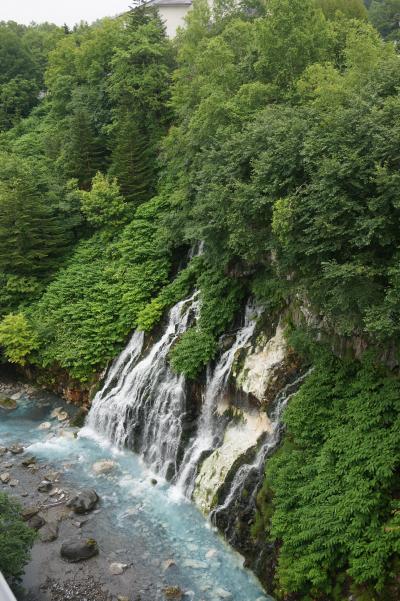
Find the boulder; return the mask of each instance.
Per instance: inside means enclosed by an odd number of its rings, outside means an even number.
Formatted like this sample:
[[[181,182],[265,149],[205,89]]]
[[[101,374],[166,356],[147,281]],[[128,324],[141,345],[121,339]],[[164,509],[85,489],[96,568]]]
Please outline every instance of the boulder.
[[[17,408],[17,404],[16,400],[7,398],[0,398],[0,408],[10,411],[14,410]]]
[[[19,482],[19,480],[15,479],[11,479],[9,482],[10,487],[14,487],[18,486]]]
[[[1,445],[0,450],[0,457],[4,456],[7,451],[8,451],[7,447],[2,447]]]
[[[128,565],[121,563],[113,562],[115,563],[110,564],[109,568],[110,574],[115,575],[119,575],[123,574],[123,573],[128,566]]]
[[[33,517],[35,515],[41,510],[38,506],[28,506],[30,507],[25,507],[21,512],[21,516],[24,521],[26,521]]]
[[[115,468],[116,464],[114,461],[110,460],[105,460],[94,463],[92,467],[92,471],[97,475],[105,474],[110,472]]]
[[[24,450],[24,448],[19,444],[17,443],[9,447],[9,451],[13,454],[22,454]]]
[[[49,422],[43,422],[38,426],[38,430],[49,430],[52,426],[53,425]]]
[[[165,588],[164,587],[163,591],[165,599],[173,601],[180,601],[183,597],[183,592],[181,588],[177,586],[169,586]]]
[[[58,481],[60,476],[60,472],[56,471],[50,471],[52,472],[47,472],[44,476],[44,480],[46,480],[50,482],[54,482]]]
[[[31,465],[35,465],[37,462],[36,458],[33,456],[29,456],[25,458],[24,459],[21,463],[22,466],[25,467],[30,467]]]
[[[44,526],[46,522],[42,516],[38,514],[34,514],[28,521],[28,526],[35,530],[38,530]]]
[[[67,507],[71,508],[75,513],[79,514],[83,514],[93,510],[95,506],[99,499],[97,493],[92,489],[83,489],[75,494],[67,503]]]
[[[58,534],[59,528],[57,523],[46,523],[42,528],[40,532],[40,538],[42,542],[52,542],[58,538]]]
[[[99,549],[97,543],[94,539],[88,539],[86,540],[73,540],[67,541],[62,544],[60,552],[62,557],[70,562],[77,562],[89,559],[99,554]]]
[[[52,488],[53,487],[52,483],[46,480],[43,480],[39,485],[37,490],[40,492],[44,493],[49,492]]]
[[[10,480],[11,477],[9,473],[7,472],[0,474],[0,480],[3,484],[7,484]]]

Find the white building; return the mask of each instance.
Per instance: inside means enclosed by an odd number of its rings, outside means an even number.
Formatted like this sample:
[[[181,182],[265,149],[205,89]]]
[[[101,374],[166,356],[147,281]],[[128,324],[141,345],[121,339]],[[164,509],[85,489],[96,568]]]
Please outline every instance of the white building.
[[[165,24],[168,37],[173,38],[175,35],[178,27],[184,25],[184,18],[192,4],[192,0],[149,0],[148,5],[153,6],[157,8],[161,18]]]

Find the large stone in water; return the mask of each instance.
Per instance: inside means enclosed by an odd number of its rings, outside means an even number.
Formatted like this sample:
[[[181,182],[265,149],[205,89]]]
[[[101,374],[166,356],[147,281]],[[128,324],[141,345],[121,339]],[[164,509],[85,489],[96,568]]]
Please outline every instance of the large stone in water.
[[[163,592],[166,599],[176,601],[181,601],[181,600],[183,596],[183,591],[177,586],[170,586],[163,589]]]
[[[70,562],[77,562],[89,559],[99,554],[99,549],[97,543],[94,539],[88,539],[86,540],[73,540],[67,541],[62,544],[60,552],[62,557]]]
[[[20,444],[15,444],[11,446],[10,445],[9,449],[12,454],[19,454],[23,453],[24,449]]]
[[[110,563],[109,570],[112,575],[122,575],[126,568],[128,567],[127,564],[119,563],[115,562],[111,564]]]
[[[37,462],[36,458],[33,456],[27,456],[21,463],[21,465],[24,467],[29,467],[36,464]]]
[[[95,506],[99,499],[97,493],[92,489],[85,489],[78,492],[67,502],[67,507],[71,508],[75,513],[79,514],[83,514],[93,510]]]
[[[53,425],[49,422],[44,422],[38,426],[38,430],[49,430],[52,426]]]
[[[4,409],[8,411],[12,411],[16,409],[17,407],[17,401],[11,398],[0,398],[0,408]]]
[[[53,487],[52,483],[46,480],[45,480],[41,482],[38,487],[38,491],[44,493],[49,492],[52,488]]]
[[[0,480],[3,484],[7,484],[10,480],[11,477],[9,473],[7,472],[0,474]]]
[[[114,461],[110,460],[105,460],[94,463],[92,467],[93,472],[97,475],[105,474],[110,472],[115,468],[116,464]]]

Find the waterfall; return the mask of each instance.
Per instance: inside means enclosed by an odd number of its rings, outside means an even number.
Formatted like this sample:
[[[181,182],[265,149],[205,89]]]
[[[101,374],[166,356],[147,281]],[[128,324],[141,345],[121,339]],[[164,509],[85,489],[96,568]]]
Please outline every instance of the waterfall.
[[[186,497],[191,498],[199,465],[206,453],[212,451],[218,444],[221,439],[222,432],[218,426],[218,421],[215,417],[218,402],[224,394],[234,361],[238,350],[242,348],[247,344],[254,332],[256,321],[260,311],[248,302],[245,313],[244,326],[237,331],[233,345],[222,354],[213,371],[209,367],[207,371],[207,378],[202,407],[195,436],[190,440],[183,459],[180,470],[175,480],[176,486]]]
[[[161,339],[153,345],[148,354],[143,357],[143,334],[136,332],[127,347],[112,366],[102,390],[95,397],[88,419],[88,427],[103,435],[120,447],[127,446],[139,453],[153,470],[164,477],[171,477],[177,472],[177,459],[182,437],[182,420],[185,413],[185,384],[184,377],[173,373],[168,366],[168,354],[175,341],[184,333],[198,313],[197,292],[192,297],[176,304],[169,312],[167,325]]]
[[[252,462],[244,464],[239,468],[233,478],[223,503],[215,508],[210,514],[211,522],[222,530],[230,541],[236,527],[234,523],[238,513],[244,515],[248,512],[250,518],[255,507],[256,496],[262,483],[265,463],[268,457],[276,448],[280,442],[283,428],[282,419],[283,412],[292,396],[296,393],[300,386],[311,371],[311,370],[297,377],[293,382],[288,384],[280,391],[275,399],[271,419],[271,429]],[[239,508],[245,498],[246,508]]]

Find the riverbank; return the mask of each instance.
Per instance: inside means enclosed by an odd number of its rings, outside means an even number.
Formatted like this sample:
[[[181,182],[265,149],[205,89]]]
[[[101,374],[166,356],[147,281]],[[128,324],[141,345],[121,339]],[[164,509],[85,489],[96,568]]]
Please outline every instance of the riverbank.
[[[56,531],[56,540],[37,540],[22,583],[26,593],[17,593],[20,601],[106,601],[162,601],[175,591],[176,599],[214,601],[229,599],[233,601],[254,601],[266,598],[252,574],[241,567],[243,559],[230,550],[191,504],[173,499],[172,489],[163,481],[156,480],[133,453],[118,451],[97,438],[93,432],[71,428],[67,419],[57,419],[66,411],[71,416],[75,409],[48,393],[18,384],[21,395],[17,402],[17,408],[12,410],[0,409],[0,443],[9,448],[14,444],[20,444],[25,448],[22,454],[5,453],[1,458],[0,474],[9,473],[10,479],[0,486],[2,490],[17,497],[25,508],[32,507],[39,510],[36,514],[46,522],[39,530],[39,537]],[[61,543],[70,540],[96,539],[100,555],[79,563],[67,563],[60,555]],[[75,515],[65,504],[75,491],[84,488],[94,488],[101,498],[94,511],[82,516]],[[109,469],[103,472],[95,467],[102,461],[109,461]],[[46,478],[50,485],[46,492],[39,492],[40,485]],[[29,468],[21,464],[31,457],[36,458]],[[122,564],[119,574],[112,574],[114,564]]]

